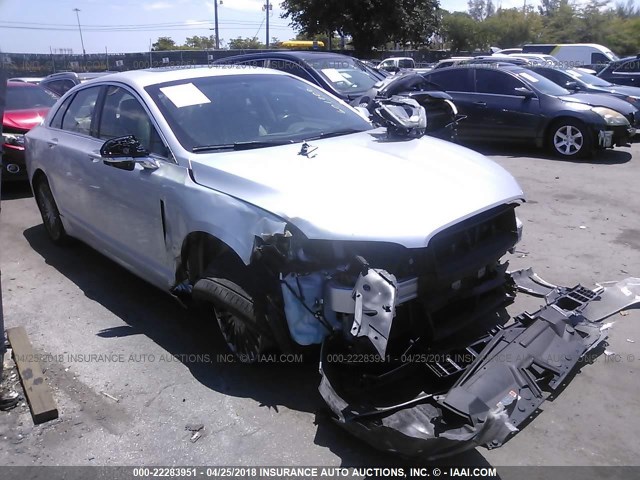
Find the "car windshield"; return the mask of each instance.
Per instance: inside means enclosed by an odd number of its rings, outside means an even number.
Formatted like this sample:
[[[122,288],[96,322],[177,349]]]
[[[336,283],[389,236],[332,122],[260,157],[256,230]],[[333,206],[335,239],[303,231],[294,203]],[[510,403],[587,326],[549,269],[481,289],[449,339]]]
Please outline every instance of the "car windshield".
[[[34,108],[49,107],[54,105],[58,97],[44,88],[36,86],[8,86],[7,89],[5,110],[21,110]]]
[[[170,127],[184,148],[191,151],[201,152],[228,149],[258,148],[369,130],[373,127],[353,110],[321,90],[293,77],[282,75],[258,74],[224,75],[189,79],[148,86],[146,90],[158,106]]]
[[[347,57],[328,57],[310,58],[305,58],[305,62],[318,72],[336,91],[345,94],[354,94],[363,93],[372,88],[374,84],[384,77],[381,75],[377,75],[358,60]]]
[[[557,96],[566,95],[570,95],[569,91],[537,73],[530,70],[522,70],[518,72],[515,72],[518,77],[530,85],[536,90],[544,94]]]
[[[575,69],[567,69],[566,73],[576,80],[581,81],[591,86],[598,87],[608,87],[612,86],[612,84],[600,78],[582,71]]]

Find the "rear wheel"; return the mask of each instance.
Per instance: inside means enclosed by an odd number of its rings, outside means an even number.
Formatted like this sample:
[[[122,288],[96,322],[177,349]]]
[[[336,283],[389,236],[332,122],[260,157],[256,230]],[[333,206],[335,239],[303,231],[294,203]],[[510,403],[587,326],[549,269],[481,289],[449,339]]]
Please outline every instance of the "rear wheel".
[[[64,228],[59,211],[47,180],[44,176],[35,182],[34,189],[34,195],[47,233],[53,243],[59,245],[64,245],[69,243],[70,239]]]
[[[555,122],[550,129],[548,138],[549,146],[555,155],[566,158],[581,158],[590,155],[593,149],[593,144],[591,134],[584,123],[577,120],[570,119],[566,119]]]

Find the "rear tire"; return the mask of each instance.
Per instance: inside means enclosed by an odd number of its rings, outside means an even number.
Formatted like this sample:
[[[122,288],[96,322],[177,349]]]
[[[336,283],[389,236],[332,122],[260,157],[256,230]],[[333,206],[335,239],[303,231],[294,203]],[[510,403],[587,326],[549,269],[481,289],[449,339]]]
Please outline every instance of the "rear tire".
[[[548,146],[555,155],[564,158],[583,158],[593,153],[593,142],[591,133],[585,124],[579,120],[571,119],[565,119],[554,122],[549,130],[548,139]]]
[[[55,245],[68,245],[72,239],[67,234],[64,228],[58,208],[46,177],[42,177],[37,180],[34,185],[34,194],[45,228],[50,239]]]

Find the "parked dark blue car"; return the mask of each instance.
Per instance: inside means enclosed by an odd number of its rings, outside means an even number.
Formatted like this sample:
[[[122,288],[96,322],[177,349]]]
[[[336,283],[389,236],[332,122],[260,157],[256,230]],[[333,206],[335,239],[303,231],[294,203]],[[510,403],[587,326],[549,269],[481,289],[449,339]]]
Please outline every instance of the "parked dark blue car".
[[[578,92],[599,93],[608,94],[629,102],[640,110],[640,88],[629,86],[613,84],[603,79],[580,70],[572,68],[566,69],[555,67],[533,67],[527,67],[557,84],[569,90]]]
[[[640,126],[640,117],[637,109],[628,102],[603,94],[572,93],[533,71],[514,65],[491,65],[471,64],[466,66],[446,68],[427,73],[422,76],[430,82],[430,88],[445,91],[451,95],[460,113],[467,116],[457,127],[458,138],[462,140],[510,142],[529,142],[540,147],[547,146],[558,156],[573,158],[589,155],[597,148],[609,148],[614,146],[626,146],[635,132],[635,125]]]
[[[213,65],[244,65],[258,67],[265,67],[283,71],[307,80],[326,90],[345,101],[350,102],[360,97],[372,88],[374,84],[386,77],[374,69],[367,66],[357,59],[344,55],[328,52],[298,51],[283,51],[281,52],[270,52],[252,53],[228,57],[215,61]]]
[[[616,84],[640,87],[640,54],[634,57],[629,57],[616,61],[612,62],[602,69],[597,75],[604,80]]]

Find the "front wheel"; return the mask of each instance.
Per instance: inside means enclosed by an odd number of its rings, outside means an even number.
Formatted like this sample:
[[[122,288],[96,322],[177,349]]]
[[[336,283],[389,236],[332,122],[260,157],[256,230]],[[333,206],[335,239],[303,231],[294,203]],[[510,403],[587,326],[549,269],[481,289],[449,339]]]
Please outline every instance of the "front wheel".
[[[569,119],[556,121],[550,129],[548,141],[551,149],[555,155],[566,158],[581,158],[591,154],[593,150],[593,144],[591,134],[584,123],[577,120]]]
[[[35,182],[34,189],[34,195],[47,233],[52,242],[57,245],[65,245],[69,243],[70,239],[64,228],[58,208],[48,182],[46,178],[40,178]]]
[[[227,345],[240,361],[244,363],[257,363],[261,355],[274,347],[275,343],[266,319],[265,314],[249,293],[239,285],[228,279],[217,277],[209,277],[199,280],[194,287],[194,295],[199,299],[204,301],[204,307],[207,315],[211,315],[216,322]]]

